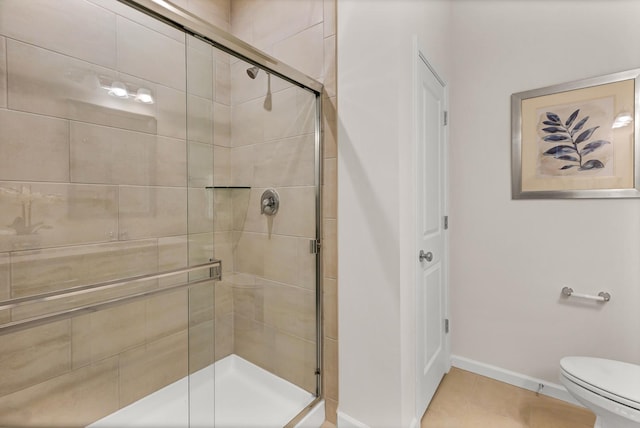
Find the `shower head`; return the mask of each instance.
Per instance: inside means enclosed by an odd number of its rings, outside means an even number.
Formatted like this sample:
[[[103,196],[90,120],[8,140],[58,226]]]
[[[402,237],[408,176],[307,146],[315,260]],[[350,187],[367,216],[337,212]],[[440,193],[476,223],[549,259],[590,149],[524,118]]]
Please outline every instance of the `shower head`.
[[[252,67],[251,67],[246,70],[247,74],[251,79],[255,79],[258,74],[260,70],[258,67],[254,66]]]

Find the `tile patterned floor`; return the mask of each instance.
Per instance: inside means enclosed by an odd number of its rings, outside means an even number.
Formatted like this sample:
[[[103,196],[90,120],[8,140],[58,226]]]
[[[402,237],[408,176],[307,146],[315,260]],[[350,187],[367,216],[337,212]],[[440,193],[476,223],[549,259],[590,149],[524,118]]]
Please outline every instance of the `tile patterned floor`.
[[[421,428],[593,428],[595,417],[590,411],[558,400],[510,385],[453,367],[443,380],[421,422]]]

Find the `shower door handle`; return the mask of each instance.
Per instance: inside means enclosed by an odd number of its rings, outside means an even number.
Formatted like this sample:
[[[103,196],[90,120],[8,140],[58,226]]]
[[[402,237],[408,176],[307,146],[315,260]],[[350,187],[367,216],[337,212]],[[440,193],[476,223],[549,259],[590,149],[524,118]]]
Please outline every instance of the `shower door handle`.
[[[422,250],[420,250],[419,257],[419,261],[421,262],[425,261],[430,262],[433,260],[433,254],[432,252],[428,252],[426,253]]]

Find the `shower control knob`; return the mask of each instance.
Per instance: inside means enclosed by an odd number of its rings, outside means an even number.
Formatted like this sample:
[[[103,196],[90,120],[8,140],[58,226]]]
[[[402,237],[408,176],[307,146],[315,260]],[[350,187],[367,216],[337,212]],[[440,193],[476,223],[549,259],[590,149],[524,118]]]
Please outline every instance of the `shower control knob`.
[[[433,260],[433,254],[432,252],[428,252],[426,253],[422,250],[420,250],[419,257],[419,261],[421,262],[425,261],[430,262]]]

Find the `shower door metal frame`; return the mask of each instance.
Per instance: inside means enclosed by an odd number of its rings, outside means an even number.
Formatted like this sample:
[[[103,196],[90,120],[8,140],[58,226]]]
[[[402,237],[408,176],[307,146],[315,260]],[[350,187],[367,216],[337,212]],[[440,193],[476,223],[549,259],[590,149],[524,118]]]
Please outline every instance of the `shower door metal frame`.
[[[323,313],[322,274],[323,270],[322,259],[322,193],[321,188],[323,175],[322,164],[322,143],[323,139],[322,118],[322,96],[324,85],[316,80],[265,53],[227,32],[191,14],[185,10],[165,0],[117,0],[122,3],[164,22],[204,41],[223,51],[262,69],[286,81],[311,92],[315,97],[315,125],[314,129],[315,145],[315,174],[316,233],[314,246],[316,255],[316,392],[316,398],[283,428],[292,428],[306,416],[323,398]]]

